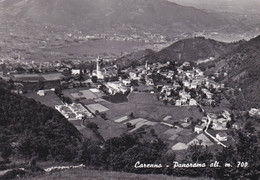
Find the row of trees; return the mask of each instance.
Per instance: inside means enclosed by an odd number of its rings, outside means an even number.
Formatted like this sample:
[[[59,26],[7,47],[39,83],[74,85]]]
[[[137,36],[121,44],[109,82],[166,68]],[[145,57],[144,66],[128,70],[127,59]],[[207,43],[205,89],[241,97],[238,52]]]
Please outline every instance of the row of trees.
[[[83,150],[81,158],[81,162],[88,166],[115,171],[122,171],[138,173],[154,173],[178,176],[203,177],[211,177],[223,179],[237,179],[242,178],[257,179],[257,175],[259,175],[259,162],[260,152],[258,146],[258,141],[256,136],[249,136],[244,133],[238,132],[237,133],[239,140],[235,147],[229,147],[217,152],[211,152],[207,147],[199,145],[192,145],[184,152],[182,157],[177,157],[175,153],[171,152],[168,152],[168,145],[159,139],[151,141],[150,142],[141,140],[137,134],[125,134],[120,137],[113,138],[106,141],[103,146],[96,146],[90,141],[84,142]],[[206,167],[198,168],[173,168],[173,164],[174,160],[180,163],[206,163]],[[137,161],[148,164],[161,164],[163,168],[135,168],[134,166]],[[210,167],[210,164],[216,161],[219,162],[219,167]],[[226,162],[230,164],[230,167],[225,167]]]

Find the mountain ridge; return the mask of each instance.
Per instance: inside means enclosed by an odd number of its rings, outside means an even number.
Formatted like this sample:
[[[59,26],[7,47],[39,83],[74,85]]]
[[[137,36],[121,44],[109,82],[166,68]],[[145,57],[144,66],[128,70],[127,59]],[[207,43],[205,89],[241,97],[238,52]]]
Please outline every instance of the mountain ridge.
[[[176,61],[180,63],[186,61],[197,62],[195,61],[211,58],[211,57],[216,58],[220,57],[227,53],[236,47],[241,43],[239,42],[227,43],[201,37],[197,37],[193,38],[189,38],[180,40],[161,50],[157,52],[150,50],[140,51],[122,57],[117,60],[117,62],[126,65],[130,66],[132,62],[136,62],[136,64],[144,64],[145,61],[148,61],[150,63],[159,62],[164,63],[168,61]]]
[[[223,17],[208,13],[204,11],[191,7],[187,7],[163,0],[111,0],[107,1],[103,0],[78,0],[74,1],[66,0],[61,1],[59,0],[13,0],[11,1],[3,1],[2,4],[5,9],[5,13],[10,15],[15,19],[21,21],[43,24],[48,23],[88,30],[104,31],[113,29],[122,30],[124,25],[129,25],[138,29],[139,30],[144,30],[148,28],[152,31],[159,32],[163,32],[166,34],[186,32],[193,33],[191,32],[207,30],[214,31],[241,31],[243,28],[238,24],[230,29],[228,27],[231,22]]]

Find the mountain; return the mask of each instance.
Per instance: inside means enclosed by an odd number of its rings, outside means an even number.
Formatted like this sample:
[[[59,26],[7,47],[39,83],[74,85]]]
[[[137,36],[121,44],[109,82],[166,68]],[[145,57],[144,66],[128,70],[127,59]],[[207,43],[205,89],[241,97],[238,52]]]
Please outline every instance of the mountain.
[[[217,58],[227,53],[233,49],[238,46],[239,43],[227,43],[201,37],[191,38],[185,39],[178,41],[167,47],[158,52],[156,52],[149,50],[141,51],[127,55],[117,60],[120,65],[129,65],[132,63],[138,64],[142,64],[146,61],[150,62],[158,62],[177,61],[181,63],[188,61],[194,61],[206,59],[212,57]]]
[[[233,87],[237,89],[241,88],[241,91],[238,91],[234,103],[238,108],[248,109],[252,107],[260,107],[260,70],[259,72],[260,66],[260,35],[259,37],[254,38],[247,42],[243,43],[232,51],[223,57],[218,60],[220,65],[222,63],[221,69],[218,71],[227,72],[228,74],[224,81],[227,85]]]
[[[260,4],[259,0],[249,0],[245,1],[241,0],[219,0],[215,1],[201,0],[168,0],[185,6],[190,6],[195,7],[201,9],[205,9],[215,11],[222,11],[238,13],[257,14],[259,14],[260,10]]]
[[[211,39],[207,39],[203,37],[196,37],[194,38],[190,38],[178,41],[177,42],[162,50],[147,57],[146,60],[151,61],[164,61],[162,62],[168,61],[172,61],[172,60],[181,62],[188,61],[195,61],[212,57],[216,58],[228,52],[233,48],[234,48],[235,43],[227,43],[216,41]]]
[[[245,27],[241,24],[229,21],[224,17],[202,11],[195,8],[182,6],[165,0],[83,0],[2,0],[2,6],[5,12],[5,15],[12,17],[18,22],[27,22],[39,24],[53,24],[88,31],[102,32],[114,30],[119,31],[127,31],[130,29],[134,31],[149,31],[164,34],[169,34],[200,31],[210,31],[239,32],[244,31]]]

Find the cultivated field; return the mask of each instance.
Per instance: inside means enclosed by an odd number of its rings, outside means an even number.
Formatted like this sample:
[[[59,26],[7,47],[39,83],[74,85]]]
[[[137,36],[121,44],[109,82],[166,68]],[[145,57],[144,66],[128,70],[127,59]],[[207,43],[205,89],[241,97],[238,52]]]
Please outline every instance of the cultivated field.
[[[93,90],[92,89],[82,88],[75,88],[73,89],[69,89],[63,90],[64,97],[65,96],[71,98],[73,100],[77,99],[78,97],[78,99],[85,98],[86,101],[83,100],[82,102],[85,104],[89,104],[88,102],[88,100],[91,104],[92,103],[94,102],[90,100],[92,100],[97,99],[105,95],[101,92],[93,92]]]
[[[61,80],[60,79],[64,76],[60,73],[53,73],[49,74],[42,74],[41,76],[47,81]]]
[[[34,99],[34,100],[39,102],[45,105],[50,107],[55,108],[55,105],[61,105],[63,104],[57,95],[53,92],[46,92],[45,96],[41,96],[37,95],[37,92],[30,92],[26,94],[24,94],[26,97]]]
[[[88,119],[85,121],[85,125],[87,125],[88,122],[93,122],[97,124],[99,128],[98,130],[102,137],[106,140],[114,137],[118,137],[122,134],[127,132],[127,126],[123,124],[119,123],[116,123],[112,121],[108,120],[103,120],[102,118],[98,117],[94,119]],[[91,130],[87,129],[85,129],[89,131]]]
[[[115,104],[104,102],[99,102],[108,108],[109,109],[110,109],[107,113],[107,117],[110,119],[116,119],[125,115],[129,115],[132,111],[136,117],[141,117],[149,120],[158,121],[162,121],[165,117],[169,115],[172,116],[173,121],[174,120],[178,120],[183,119],[189,117],[193,117],[193,119],[202,118],[202,113],[200,113],[197,107],[193,107],[189,108],[185,107],[178,107],[170,105],[171,104],[165,105],[162,101],[158,101],[155,94],[145,93],[133,93],[128,96],[128,102],[121,103],[117,104]]]

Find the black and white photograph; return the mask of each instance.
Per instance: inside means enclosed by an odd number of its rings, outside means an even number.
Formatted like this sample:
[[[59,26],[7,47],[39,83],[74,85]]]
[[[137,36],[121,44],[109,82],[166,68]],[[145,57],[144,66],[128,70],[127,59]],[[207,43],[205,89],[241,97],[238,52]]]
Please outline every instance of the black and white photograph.
[[[260,178],[260,0],[0,0],[0,180],[192,180],[256,180]]]

